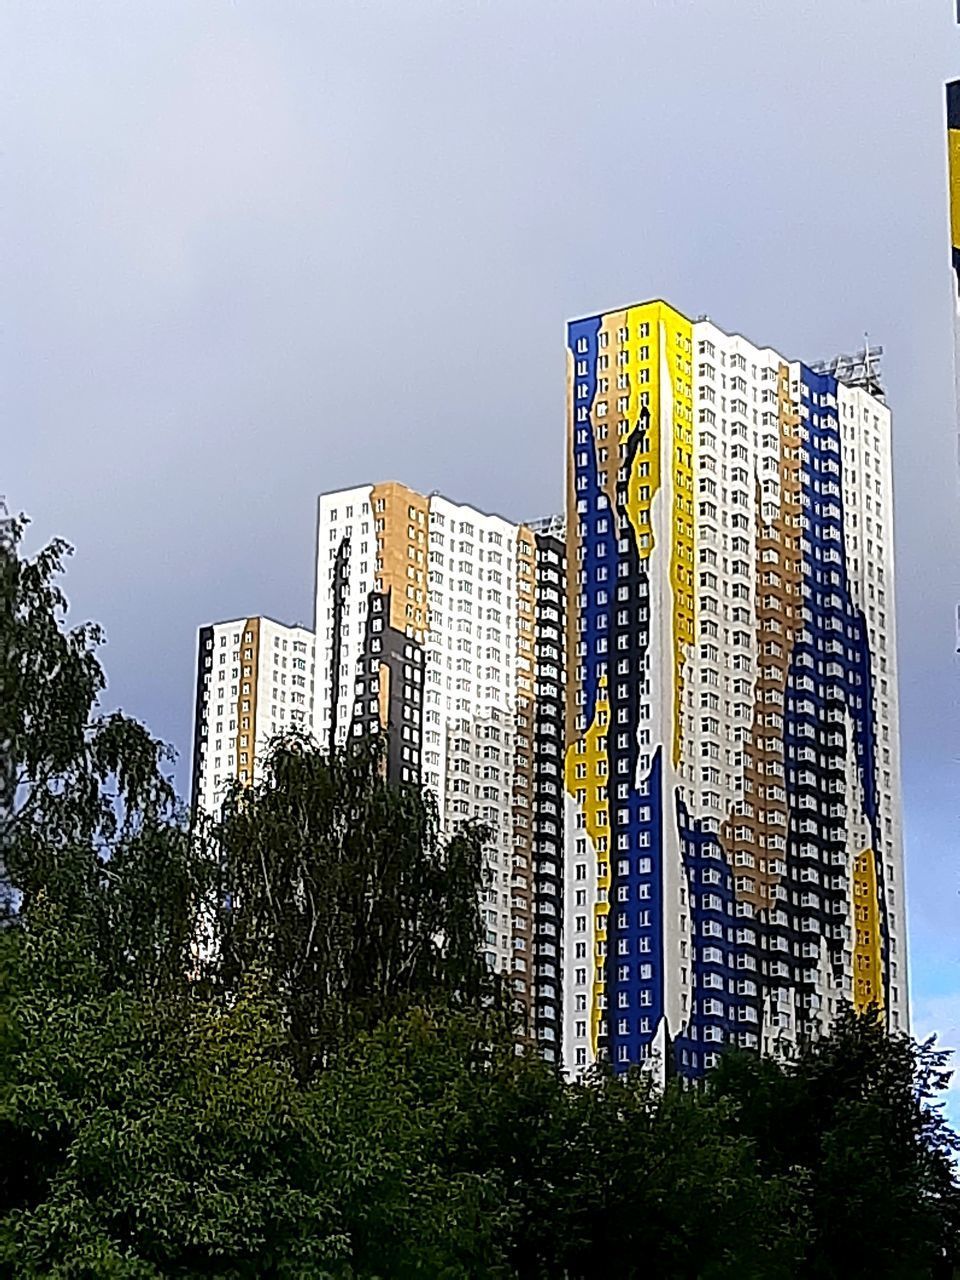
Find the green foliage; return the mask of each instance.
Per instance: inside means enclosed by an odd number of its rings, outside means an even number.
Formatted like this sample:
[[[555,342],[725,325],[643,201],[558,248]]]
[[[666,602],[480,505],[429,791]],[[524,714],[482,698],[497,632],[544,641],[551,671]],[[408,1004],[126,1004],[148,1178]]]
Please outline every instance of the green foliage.
[[[919,1045],[903,1033],[888,1034],[874,1011],[860,1017],[848,1009],[826,1036],[802,1043],[794,1057],[782,1064],[743,1055],[727,1055],[711,1078],[711,1094],[734,1105],[740,1130],[754,1142],[761,1168],[776,1177],[801,1172],[808,1212],[805,1274],[817,1277],[843,1275],[927,1276],[943,1260],[960,1265],[960,1199],[954,1163],[959,1144],[934,1101],[948,1084],[947,1055],[929,1041]]]
[[[470,1159],[469,1145],[479,1106],[495,1080],[508,1087],[519,1069],[511,1038],[498,1015],[413,1010],[360,1037],[318,1076],[310,1092],[331,1153],[330,1184],[337,1189],[350,1244],[350,1276],[398,1278],[420,1276],[478,1277],[511,1275],[508,1262],[513,1211],[501,1172],[494,1163]]]
[[[416,787],[387,785],[381,743],[363,743],[327,757],[304,739],[288,737],[274,745],[259,782],[251,788],[233,787],[217,823],[200,822],[199,831],[221,873],[219,900],[230,908],[219,912],[218,953],[221,979],[229,990],[254,963],[261,964],[284,1007],[300,1074],[304,1076],[356,1033],[418,1002],[452,1001],[473,1008],[498,993],[482,960],[478,889],[481,882],[483,829],[470,824],[446,842],[440,838],[435,803]]]
[[[344,1253],[335,1209],[326,1195],[310,1102],[294,1080],[277,1011],[256,981],[225,1012],[200,1002],[184,1010],[146,992],[104,989],[84,938],[70,933],[52,910],[49,918],[16,937],[13,990],[4,992],[14,1015],[0,1079],[0,1136],[4,1150],[0,1272],[33,1276],[318,1276]]]
[[[7,516],[0,507],[0,872],[0,907],[7,916],[20,898],[26,900],[59,881],[58,893],[79,895],[78,904],[116,842],[128,837],[142,822],[164,820],[174,805],[173,789],[160,770],[170,753],[139,724],[120,714],[100,715],[96,705],[106,682],[95,651],[102,638],[99,627],[89,623],[67,630],[64,625],[66,601],[56,580],[71,549],[57,539],[30,560],[19,555],[26,520]]]
[[[327,756],[303,739],[276,743],[261,782],[232,792],[218,821],[185,821],[162,774],[166,753],[137,723],[97,714],[103,683],[95,627],[64,629],[60,543],[27,562],[19,557],[22,521],[6,521],[0,546],[0,840],[12,913],[0,939],[0,1274],[27,1277],[169,1277],[492,1280],[655,1276],[664,1280],[939,1276],[958,1257],[960,1207],[953,1163],[956,1143],[934,1101],[947,1083],[943,1053],[852,1014],[785,1063],[730,1054],[701,1089],[655,1088],[647,1074],[597,1074],[575,1086],[534,1056],[518,1052],[509,1006],[480,963],[481,830],[441,840],[433,802],[416,788],[387,786],[376,748]]]

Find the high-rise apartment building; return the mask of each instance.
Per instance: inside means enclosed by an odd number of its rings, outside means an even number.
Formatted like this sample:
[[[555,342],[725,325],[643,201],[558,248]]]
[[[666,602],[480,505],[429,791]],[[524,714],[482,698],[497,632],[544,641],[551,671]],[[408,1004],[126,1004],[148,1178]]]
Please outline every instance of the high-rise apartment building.
[[[946,84],[946,114],[948,161],[947,171],[953,299],[954,303],[955,381],[957,411],[960,415],[960,79]]]
[[[547,525],[538,533],[523,525],[392,482],[323,494],[318,501],[316,596],[317,683],[314,730],[322,742],[334,747],[371,733],[386,734],[388,774],[399,782],[423,782],[436,796],[441,826],[448,835],[462,822],[476,818],[490,829],[484,855],[487,882],[484,889],[485,955],[491,967],[509,976],[529,1029],[548,1056],[557,1056],[560,1037],[560,928],[562,865],[561,825],[564,547]]]
[[[265,749],[272,738],[288,729],[312,730],[314,690],[314,633],[301,626],[286,626],[266,617],[255,616],[203,626],[199,629],[194,726],[192,804],[208,814],[215,812],[225,784],[234,778],[247,785],[255,782]]]
[[[891,1026],[907,1026],[907,1007],[894,608],[890,420],[872,356],[809,367],[655,301],[571,322],[568,327],[568,697],[565,736],[566,827],[564,1060],[574,1071],[605,1055],[618,1066],[653,1058],[664,1072],[696,1077],[731,1043],[767,1050],[831,1019],[843,1002],[880,1006]]]

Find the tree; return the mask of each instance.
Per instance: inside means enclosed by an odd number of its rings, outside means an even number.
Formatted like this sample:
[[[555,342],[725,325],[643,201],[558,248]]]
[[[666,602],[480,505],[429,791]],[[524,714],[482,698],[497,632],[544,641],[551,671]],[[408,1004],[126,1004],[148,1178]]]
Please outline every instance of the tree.
[[[300,1073],[306,1077],[335,1048],[386,1017],[422,1002],[476,1007],[496,996],[496,987],[482,960],[479,903],[483,880],[482,859],[483,829],[470,824],[449,839],[441,839],[435,803],[420,787],[387,783],[380,743],[364,743],[327,756],[306,739],[289,737],[273,745],[260,781],[251,788],[233,787],[217,823],[200,824],[201,836],[221,870],[219,955],[222,975],[228,991],[254,964],[262,964],[284,1006]]]
[[[498,1011],[412,1009],[383,1021],[342,1049],[308,1087],[318,1131],[329,1154],[328,1183],[340,1206],[351,1276],[397,1280],[432,1276],[478,1280],[504,1280],[515,1273],[509,1263],[517,1211],[505,1169],[488,1147],[477,1160],[473,1141],[485,1103],[511,1093],[526,1070],[508,1023]]]
[[[619,1078],[606,1073],[574,1086],[532,1053],[518,1055],[511,1027],[497,1014],[412,1011],[360,1036],[317,1076],[310,1088],[332,1160],[331,1187],[338,1187],[349,1258],[358,1276],[552,1277],[579,1280],[599,1275],[768,1280],[795,1276],[800,1250],[798,1188],[790,1176],[770,1178],[760,1169],[751,1140],[731,1132],[731,1107],[675,1086],[661,1093],[642,1072]]]
[[[904,1033],[887,1033],[875,1010],[861,1015],[845,1010],[827,1035],[803,1041],[794,1057],[784,1062],[744,1055],[727,1055],[710,1080],[710,1093],[735,1105],[738,1130],[753,1138],[763,1168],[776,1177],[795,1171],[805,1184],[809,1227],[804,1274],[819,1278],[844,1275],[923,1277],[960,1262],[960,1201],[954,1161],[959,1144],[934,1100],[948,1084],[947,1053],[928,1041],[919,1045]]]
[[[692,1277],[785,1277],[795,1275],[797,1194],[792,1178],[763,1176],[751,1140],[732,1131],[728,1106],[674,1084],[661,1091],[641,1069],[619,1077],[604,1069],[579,1084],[567,1084],[542,1064],[526,1063],[505,1080],[490,1081],[486,1095],[476,1108],[471,1135],[478,1167],[499,1167],[516,1220],[510,1256],[511,1274],[540,1277],[655,1276],[670,1280]]]
[[[19,559],[23,522],[7,522],[0,564],[0,655],[3,804],[0,821],[11,903],[0,945],[0,1273],[30,1277],[264,1277],[584,1280],[597,1275],[692,1280],[850,1276],[935,1277],[959,1257],[960,1200],[953,1162],[958,1144],[935,1103],[948,1078],[942,1051],[884,1031],[878,1017],[844,1014],[833,1031],[783,1062],[730,1053],[702,1087],[657,1089],[642,1070],[571,1084],[531,1052],[519,1052],[510,1007],[480,960],[481,829],[442,840],[432,800],[417,788],[388,786],[378,744],[325,756],[304,738],[275,743],[257,786],[232,789],[219,819],[188,822],[162,774],[165,750],[135,721],[97,712],[103,684],[96,627],[65,629],[59,542],[30,562]],[[197,952],[207,926],[215,945]]]
[[[346,1250],[337,1207],[324,1174],[326,1153],[313,1125],[313,1107],[293,1076],[280,1014],[263,985],[252,979],[227,1011],[205,1000],[182,1005],[146,990],[110,989],[108,976],[91,955],[87,937],[74,931],[55,908],[40,905],[19,941],[0,996],[9,1013],[0,1063],[0,1137],[4,1153],[0,1183],[0,1272],[27,1277],[312,1277],[330,1276]]]
[[[0,909],[7,918],[69,867],[68,878],[78,891],[88,876],[94,876],[114,845],[143,824],[162,820],[174,806],[173,788],[161,770],[170,753],[138,723],[118,713],[99,714],[98,701],[106,682],[95,651],[103,638],[99,627],[89,622],[68,630],[64,625],[67,602],[57,581],[71,550],[58,538],[31,559],[19,554],[27,520],[9,516],[0,508],[0,870],[2,877]]]

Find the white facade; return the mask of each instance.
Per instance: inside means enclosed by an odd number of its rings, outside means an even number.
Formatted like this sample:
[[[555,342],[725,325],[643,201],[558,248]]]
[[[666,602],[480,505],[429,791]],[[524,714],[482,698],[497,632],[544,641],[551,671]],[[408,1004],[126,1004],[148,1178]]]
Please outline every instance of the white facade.
[[[715,631],[708,616],[701,611],[700,638],[716,647],[722,686],[687,687],[687,729],[694,745],[694,759],[685,772],[691,807],[697,813],[731,813],[744,801],[741,742],[748,736],[763,654],[756,621],[755,591],[762,590],[766,568],[758,559],[754,527],[755,484],[758,488],[762,518],[772,521],[783,506],[777,388],[779,369],[789,367],[791,401],[798,407],[802,366],[707,321],[694,323],[694,405],[699,440],[693,454],[696,501],[716,502],[720,521],[699,514],[697,571],[702,605],[708,583],[725,603]],[[866,615],[870,651],[876,668],[873,710],[877,728],[878,786],[890,935],[889,1018],[893,1027],[906,1027],[906,973],[896,656],[894,634],[891,415],[887,405],[862,387],[837,383],[836,406],[842,437],[841,473],[847,574],[852,602]],[[854,728],[847,715],[848,779],[844,800],[848,865],[872,840],[865,820],[853,746]],[[852,930],[845,940],[851,959],[838,983],[823,959],[818,1020],[825,1028],[853,995]],[[796,1021],[788,991],[772,985],[765,1012],[764,1048],[795,1038]],[[740,399],[747,411],[737,419],[725,413]],[[731,527],[740,510],[742,528]],[[703,419],[715,414],[715,425]]]
[[[193,802],[206,812],[215,813],[225,785],[234,778],[248,785],[259,779],[258,766],[271,739],[289,729],[312,731],[315,676],[314,633],[301,626],[286,626],[267,617],[255,616],[217,623],[199,629],[197,703],[195,719]]]
[[[422,652],[422,697],[417,737],[401,743],[397,780],[414,780],[418,772],[436,800],[442,830],[449,835],[461,822],[476,818],[489,826],[492,835],[485,852],[489,877],[483,907],[487,963],[502,972],[530,962],[515,952],[513,869],[517,699],[524,681],[529,694],[533,668],[532,623],[528,657],[520,652],[519,525],[433,494],[428,498],[394,484],[363,486],[322,495],[318,500],[316,602],[317,675],[314,732],[327,745],[336,713],[335,743],[339,746],[360,729],[354,709],[369,705],[371,712],[387,678],[382,671],[375,687],[361,664],[374,593],[392,591],[387,622]],[[343,594],[336,600],[337,563],[345,567]],[[416,664],[404,665],[406,680],[416,677]],[[337,673],[332,670],[338,643]]]
[[[318,502],[315,595],[315,624],[317,689],[314,707],[314,734],[324,746],[328,743],[332,718],[335,711],[337,722],[336,745],[344,745],[349,731],[353,709],[355,672],[363,647],[370,592],[374,590],[377,553],[375,523],[371,507],[372,485],[320,495]],[[335,639],[333,590],[337,553],[345,537],[350,543],[348,593],[343,606],[343,618],[339,633],[341,645],[339,667],[334,681],[331,675]]]
[[[838,415],[841,435],[844,517],[850,587],[855,604],[864,612],[868,626],[868,640],[875,664],[873,698],[878,740],[876,745],[879,809],[890,949],[888,985],[891,1025],[909,1030],[907,945],[903,856],[898,664],[895,623],[894,504],[892,466],[892,421],[889,407],[866,390],[838,383]],[[860,833],[859,847],[864,847],[865,832]],[[852,796],[848,803],[848,813],[853,811]]]
[[[500,971],[513,966],[511,903],[513,828],[512,802],[515,761],[518,597],[516,555],[519,526],[436,496],[430,501],[429,574],[430,631],[427,638],[424,713],[424,782],[437,794],[443,826],[449,830],[468,817],[482,820],[493,833],[485,851],[490,878],[483,909],[488,959]]]

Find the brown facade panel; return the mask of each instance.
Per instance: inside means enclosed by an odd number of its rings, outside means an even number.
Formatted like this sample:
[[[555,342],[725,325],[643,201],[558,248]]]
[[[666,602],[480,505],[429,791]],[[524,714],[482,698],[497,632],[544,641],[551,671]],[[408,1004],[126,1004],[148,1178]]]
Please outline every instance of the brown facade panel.
[[[257,707],[260,643],[260,617],[246,619],[241,635],[240,650],[240,676],[236,711],[237,725],[235,742],[236,776],[243,783],[249,785],[253,783],[255,774],[257,723]]]
[[[514,991],[522,1008],[525,1038],[532,1041],[535,963],[533,901],[534,883],[533,838],[535,691],[534,616],[535,598],[535,543],[531,531],[521,526],[515,547],[517,606],[515,747],[512,811],[513,829],[511,909],[513,922],[514,960],[513,979]]]
[[[799,598],[802,567],[796,520],[800,510],[800,489],[798,420],[790,396],[788,367],[781,364],[778,381],[779,465],[779,509],[772,522],[765,519],[760,484],[756,490],[756,552],[757,634],[760,670],[756,685],[751,733],[744,747],[744,799],[727,818],[721,829],[721,841],[737,878],[752,883],[753,888],[739,888],[736,895],[759,910],[767,910],[776,897],[773,890],[782,878],[776,864],[785,864],[786,850],[778,848],[781,839],[786,844],[790,812],[786,796],[786,764],[782,729],[768,735],[767,716],[784,714],[790,659],[800,617],[793,600]],[[737,853],[753,858],[753,866],[738,864]]]

